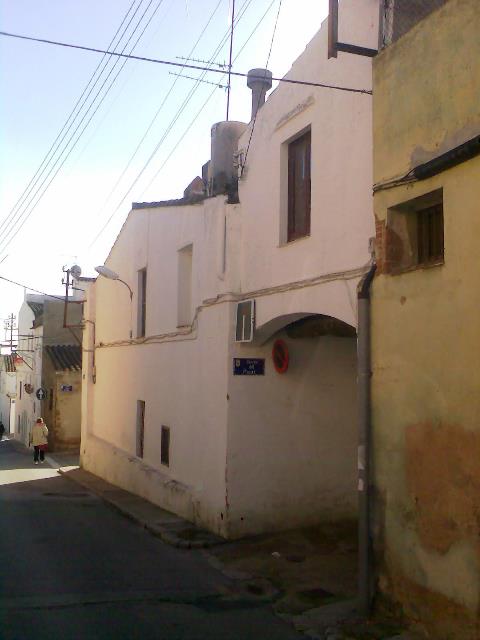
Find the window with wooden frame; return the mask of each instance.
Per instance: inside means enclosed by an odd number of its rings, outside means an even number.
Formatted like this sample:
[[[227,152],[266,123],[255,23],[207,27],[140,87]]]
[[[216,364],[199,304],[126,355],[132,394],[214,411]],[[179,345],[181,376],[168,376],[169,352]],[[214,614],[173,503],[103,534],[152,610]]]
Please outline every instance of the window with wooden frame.
[[[309,130],[288,144],[288,221],[287,242],[310,235],[311,197],[311,131]]]
[[[145,420],[145,401],[141,400],[137,400],[136,432],[136,453],[137,457],[143,458],[144,454],[144,442]]]
[[[416,211],[417,225],[417,265],[427,265],[441,263],[444,261],[444,239],[443,216],[443,204],[441,203]]]
[[[147,268],[138,271],[138,306],[137,329],[137,337],[144,337],[146,334],[146,305],[147,283]]]
[[[164,466],[169,466],[170,456],[170,428],[162,425],[161,430],[161,464],[166,465]]]
[[[400,204],[388,210],[384,241],[384,271],[393,274],[416,269],[440,265],[444,263],[444,234],[443,193],[442,188]]]
[[[193,317],[192,306],[192,291],[193,259],[193,244],[189,244],[178,251],[178,281],[177,296],[177,327],[189,326],[192,322]]]

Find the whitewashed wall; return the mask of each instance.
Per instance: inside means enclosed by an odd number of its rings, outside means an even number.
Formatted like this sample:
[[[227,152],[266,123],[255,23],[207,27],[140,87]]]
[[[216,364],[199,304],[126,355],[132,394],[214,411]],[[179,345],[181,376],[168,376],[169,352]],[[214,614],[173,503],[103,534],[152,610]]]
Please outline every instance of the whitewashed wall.
[[[369,261],[368,238],[374,235],[371,201],[371,96],[281,84],[258,114],[245,174],[240,183],[240,205],[226,205],[223,195],[196,205],[137,208],[130,213],[105,263],[131,285],[135,293],[132,303],[123,284],[99,277],[89,288],[88,317],[95,322],[96,385],[92,383],[92,358],[84,353],[82,464],[90,471],[226,536],[236,537],[248,533],[355,516],[356,386],[355,339],[317,338],[289,340],[293,358],[290,371],[282,377],[274,372],[270,357],[273,336],[292,320],[307,314],[324,314],[356,326],[356,286]],[[310,237],[285,244],[280,233],[285,215],[285,143],[308,125],[312,131],[312,221]],[[291,70],[291,77],[366,89],[371,88],[371,60],[341,53],[336,60],[327,61],[326,23]],[[341,2],[342,38],[367,46],[375,46],[377,11],[375,0]],[[178,283],[179,251],[192,244],[192,308],[197,310],[195,330],[178,336]],[[257,300],[257,339],[249,346],[233,343],[236,301],[251,296]],[[129,335],[137,329],[139,269],[147,268],[147,342],[130,343]],[[266,376],[246,379],[232,376],[233,357],[265,357]],[[144,459],[136,457],[136,400],[146,402]],[[162,424],[171,428],[170,467],[160,463],[160,433]],[[93,333],[90,325],[83,339],[91,350]],[[247,130],[239,145],[245,148],[250,134]]]
[[[171,336],[163,343],[105,346],[96,349],[96,383],[94,387],[94,407],[86,441],[82,446],[83,466],[114,482],[217,529],[221,528],[225,501],[225,477],[229,323],[225,304],[218,304],[198,312],[198,329],[184,336]],[[192,306],[195,310],[206,300],[237,286],[230,261],[224,274],[221,270],[225,216],[230,230],[237,226],[238,206],[231,206],[226,213],[223,196],[206,201],[204,205],[133,210],[107,261],[107,265],[133,286],[135,294],[131,307],[128,292],[119,282],[98,278],[95,285],[97,345],[128,340],[131,322],[135,332],[137,308],[137,271],[147,267],[147,336],[177,333],[177,287],[178,251],[189,244],[193,245],[193,285]],[[146,402],[144,460],[135,457],[137,399]],[[170,467],[160,464],[160,433],[162,424],[170,428]],[[108,455],[106,442],[115,447]]]
[[[3,367],[0,372],[0,419],[4,425],[6,433],[13,433],[15,429],[15,396],[17,383],[16,382],[16,372],[7,372]],[[12,409],[12,397],[13,399],[13,412]]]

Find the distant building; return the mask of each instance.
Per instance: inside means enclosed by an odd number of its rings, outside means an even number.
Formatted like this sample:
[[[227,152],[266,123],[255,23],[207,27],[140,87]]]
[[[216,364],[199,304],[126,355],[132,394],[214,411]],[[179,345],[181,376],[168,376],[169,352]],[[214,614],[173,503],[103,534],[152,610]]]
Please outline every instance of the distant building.
[[[223,122],[212,126],[212,156],[203,171],[203,186],[197,177],[179,200],[134,204],[105,264],[132,288],[133,298],[120,282],[100,277],[88,286],[84,348],[84,382],[81,460],[84,468],[227,537],[357,517],[356,287],[370,265],[369,238],[374,235],[371,192],[371,99],[369,95],[282,83],[263,105],[265,92],[272,85],[267,71],[259,69],[249,73],[253,111],[251,123]],[[371,59],[348,56],[328,62],[326,22],[285,77],[370,90]],[[373,0],[342,4],[343,27],[350,37],[372,46],[377,43],[378,4]]]
[[[480,467],[480,425],[479,364],[480,289],[478,284],[480,173],[480,7],[477,0],[414,3],[394,1],[403,12],[392,18],[399,26],[408,11],[408,28],[374,59],[374,204],[377,232],[377,272],[372,293],[373,419],[375,486],[375,534],[378,582],[382,595],[401,607],[405,615],[427,629],[431,638],[472,640],[479,637],[480,622],[479,497]],[[415,6],[422,4],[435,10],[415,21]]]
[[[32,423],[42,415],[49,429],[49,450],[61,450],[78,448],[80,440],[81,378],[81,331],[80,326],[82,315],[81,304],[68,304],[68,322],[77,327],[72,329],[64,328],[64,302],[50,296],[27,294],[18,315],[19,336],[16,362],[17,376],[15,437],[28,446]]]
[[[16,391],[16,375],[15,356],[11,355],[2,355],[0,358],[0,420],[3,424],[5,428],[5,433],[12,433],[15,428]]]

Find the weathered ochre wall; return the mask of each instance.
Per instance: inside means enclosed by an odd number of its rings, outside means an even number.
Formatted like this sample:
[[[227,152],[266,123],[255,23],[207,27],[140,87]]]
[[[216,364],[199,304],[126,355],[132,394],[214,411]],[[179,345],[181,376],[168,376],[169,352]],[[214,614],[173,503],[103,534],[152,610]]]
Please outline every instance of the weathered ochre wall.
[[[56,451],[79,449],[80,443],[82,376],[81,371],[55,371],[46,353],[44,357],[43,378],[48,394],[47,400],[43,404],[43,417],[49,429],[49,450]],[[62,385],[72,386],[72,391],[62,391]]]
[[[401,605],[408,617],[421,623],[433,638],[479,638],[480,574],[480,294],[478,265],[480,229],[480,158],[476,157],[430,179],[377,192],[374,199],[378,238],[382,237],[388,208],[437,189],[443,188],[445,264],[392,276],[381,273],[374,280],[372,310],[374,468],[376,485],[375,538],[381,592]],[[407,173],[411,168],[454,147],[480,133],[480,13],[478,0],[451,0],[377,57],[374,63],[374,179],[376,183]]]

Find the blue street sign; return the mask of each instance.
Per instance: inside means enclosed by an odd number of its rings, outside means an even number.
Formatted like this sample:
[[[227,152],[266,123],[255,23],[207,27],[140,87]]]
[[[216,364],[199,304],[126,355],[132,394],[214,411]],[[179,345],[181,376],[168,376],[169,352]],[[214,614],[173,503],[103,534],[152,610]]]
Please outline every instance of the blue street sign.
[[[250,376],[263,375],[265,374],[265,358],[233,358],[233,375],[246,375]]]

